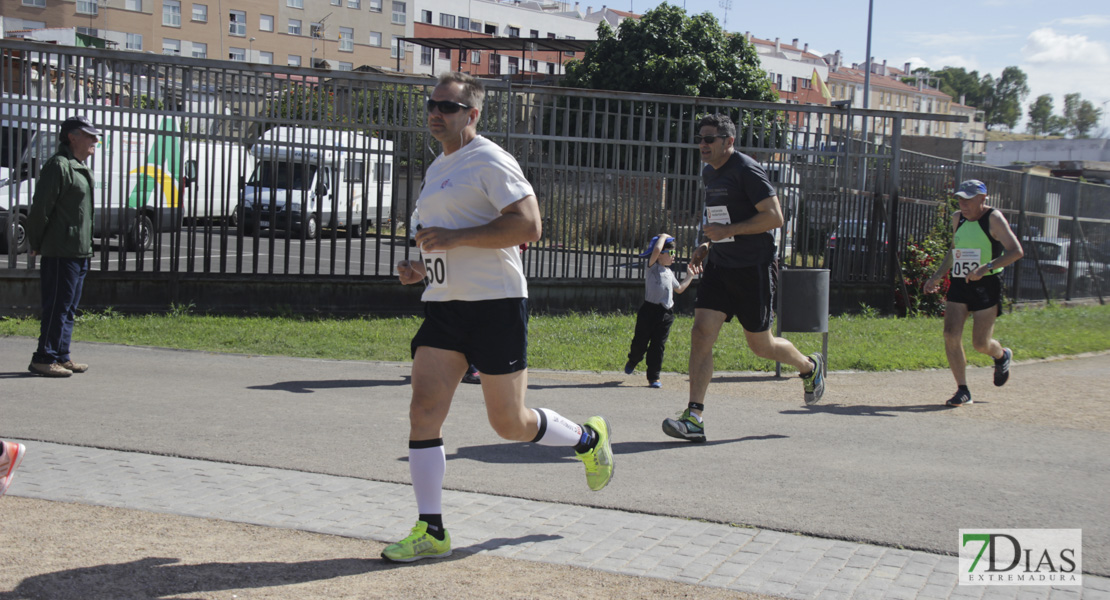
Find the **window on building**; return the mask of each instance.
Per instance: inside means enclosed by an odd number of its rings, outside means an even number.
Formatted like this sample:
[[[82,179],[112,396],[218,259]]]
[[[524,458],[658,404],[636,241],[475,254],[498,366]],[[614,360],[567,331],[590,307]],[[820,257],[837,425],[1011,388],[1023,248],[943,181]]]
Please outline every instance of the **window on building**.
[[[438,56],[440,59],[450,61],[451,59],[451,50],[439,49],[438,52]]]
[[[287,66],[293,66],[297,67],[301,66],[301,57],[298,55],[287,55]]]
[[[274,15],[260,15],[259,28],[260,31],[270,32],[274,31]]]
[[[287,27],[287,34],[299,36],[302,34],[302,24],[300,20],[296,19],[289,19]]]
[[[508,74],[513,75],[519,73],[519,58],[511,55],[508,59]]]
[[[529,60],[529,64],[528,71],[535,73],[535,72],[539,72],[539,62],[536,60]]]
[[[489,74],[495,75],[499,75],[501,70],[500,66],[501,60],[501,56],[497,54],[491,54],[489,62]]]
[[[349,62],[339,62],[337,66],[337,70],[344,71],[353,71],[353,63]]]
[[[382,0],[369,0],[369,10],[373,12],[382,12]]]
[[[496,24],[486,22],[484,25],[484,33],[489,35],[496,36],[498,33],[497,29],[498,29]]]
[[[124,0],[123,7],[124,10],[128,10],[132,12],[141,12],[143,9],[143,0]]]
[[[342,0],[331,0],[331,2],[330,2],[332,6],[340,6],[342,2]]]
[[[339,51],[352,52],[354,48],[353,47],[354,42],[353,38],[354,34],[353,28],[343,27],[339,27]]]
[[[392,168],[392,163],[375,163],[375,176],[377,180],[388,184],[391,180]]]
[[[421,53],[420,64],[423,66],[428,66],[432,65],[433,59],[433,49],[430,47],[421,46]]]
[[[481,57],[481,52],[477,50],[470,50],[470,62],[473,64],[479,64]]]
[[[467,17],[459,16],[458,21],[458,29],[465,30],[470,30],[470,19]]]
[[[455,28],[456,19],[455,15],[441,13],[439,25],[445,27],[451,28]]]
[[[197,58],[207,58],[207,44],[199,42],[192,42],[192,57]]]
[[[433,15],[432,11],[428,10],[421,10],[420,22],[430,24],[433,22]]]
[[[162,23],[164,26],[181,27],[181,4],[179,0],[163,0],[163,16]]]
[[[170,54],[179,55],[181,50],[181,41],[179,40],[167,38],[163,38],[162,43],[162,54]]]
[[[481,21],[470,21],[470,31],[477,32],[481,32],[483,28],[483,25]]]
[[[197,22],[206,23],[208,20],[208,6],[205,4],[192,4],[192,15],[191,17],[192,21]]]
[[[361,0],[347,0],[347,7],[356,10],[360,10],[361,6]],[[351,69],[346,69],[349,70]]]
[[[530,31],[530,38],[539,38],[541,33],[537,30],[533,29],[531,30]]]
[[[570,57],[574,57],[576,54],[576,52],[570,51],[566,52],[565,51],[565,56]],[[569,36],[569,35],[564,38],[570,40],[572,40],[577,39],[573,36]]]
[[[228,58],[233,61],[237,61],[246,62],[246,49],[242,48],[230,47],[229,49]]]
[[[22,0],[22,6],[34,7],[39,8],[45,8],[46,5],[45,0]]]
[[[400,39],[400,36],[392,36],[391,41],[391,58],[397,58],[404,59],[405,55],[404,44]]]
[[[98,5],[97,0],[77,0],[76,5],[76,14],[96,16],[98,13]]]
[[[259,63],[264,64],[273,65],[273,53],[265,51],[258,51],[259,59]]]
[[[400,24],[402,25],[406,23],[406,3],[404,2],[392,1],[392,13],[391,22],[394,24]]]
[[[508,26],[507,30],[508,34],[508,37],[520,37],[520,27]]]
[[[555,63],[547,63],[547,73],[550,75],[555,75],[556,71],[556,67]]]
[[[234,36],[245,37],[246,33],[246,15],[245,11],[231,10],[229,12],[229,34]]]
[[[287,0],[287,7],[300,9],[304,8],[303,0]]]
[[[143,50],[143,36],[140,34],[127,33],[126,35],[125,48],[129,50],[134,50],[139,51]]]
[[[382,47],[382,36],[381,32],[369,32],[369,45],[376,47]]]

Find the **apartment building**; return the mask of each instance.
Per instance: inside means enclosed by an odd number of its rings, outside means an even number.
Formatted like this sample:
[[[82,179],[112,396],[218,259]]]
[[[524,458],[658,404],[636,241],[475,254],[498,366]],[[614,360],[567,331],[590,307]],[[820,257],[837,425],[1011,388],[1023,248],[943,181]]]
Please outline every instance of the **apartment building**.
[[[319,67],[347,70],[363,65],[411,72],[412,60],[400,38],[413,35],[413,0],[238,0],[225,4],[215,0],[0,0],[4,36],[59,42],[59,30],[72,29],[75,33],[105,40],[106,44],[117,49],[270,64]]]
[[[908,85],[900,80],[910,71],[908,62],[903,70],[891,67],[884,61],[880,64],[873,61],[869,87],[868,108],[881,110],[949,115],[956,114],[953,108],[955,104],[949,95],[927,85],[920,79],[916,85]],[[824,57],[829,64],[829,77],[828,84],[833,101],[850,101],[853,107],[862,108],[864,104],[864,87],[866,76],[866,65],[854,64],[850,67],[843,65],[841,53],[837,52]],[[956,123],[907,118],[903,122],[902,134],[948,138],[957,138],[963,129]],[[893,134],[893,120],[885,119],[872,131],[880,142]]]
[[[759,55],[761,66],[779,94],[781,101],[786,103],[828,105],[829,101],[822,94],[821,90],[813,87],[812,76],[815,70],[822,82],[827,81],[829,72],[828,65],[822,57],[809,51],[808,43],[799,47],[799,40],[795,37],[790,44],[785,44],[777,37],[773,41],[753,37],[750,32],[746,32],[745,37],[755,48]]]
[[[414,0],[415,8],[414,41],[414,72],[432,74],[450,70],[459,70],[479,76],[556,76],[564,74],[563,65],[566,61],[581,58],[581,52],[569,51],[563,52],[544,50],[541,44],[526,44],[525,40],[594,40],[600,21],[619,23],[624,18],[636,18],[640,16],[604,8],[595,12],[589,5],[583,13],[579,2],[572,7],[564,2],[525,0]],[[476,48],[461,50],[449,48],[450,43],[420,45],[419,38],[445,39],[520,38],[522,43],[485,44],[475,43]],[[485,50],[482,45],[501,45],[503,49]]]

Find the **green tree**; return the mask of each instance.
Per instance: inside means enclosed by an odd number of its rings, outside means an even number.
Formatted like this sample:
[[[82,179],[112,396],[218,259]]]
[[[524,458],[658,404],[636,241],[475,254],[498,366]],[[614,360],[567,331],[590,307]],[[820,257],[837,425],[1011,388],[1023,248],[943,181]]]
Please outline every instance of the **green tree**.
[[[1029,120],[1028,127],[1029,132],[1035,135],[1045,135],[1048,133],[1049,123],[1053,115],[1053,101],[1051,95],[1047,94],[1043,94],[1035,99],[1029,108],[1028,115]]]
[[[568,63],[564,84],[571,87],[775,102],[779,99],[760,64],[756,49],[742,36],[725,34],[714,15],[708,12],[690,18],[680,7],[664,3],[646,13],[641,20],[624,19],[615,33],[604,21],[598,27],[598,42],[589,49],[582,60]]]
[[[1081,94],[1077,93],[1065,94],[1064,120],[1066,120],[1068,133],[1074,137],[1085,138],[1089,136],[1089,132],[1096,126],[1102,115],[1102,111],[1094,106],[1089,100],[1082,99]]]
[[[1021,115],[1021,106],[1022,102],[1029,92],[1026,74],[1019,68],[1015,66],[1005,68],[998,80],[994,82],[993,92],[989,109],[986,109],[986,124],[989,129],[993,125],[1003,125],[1010,129],[1014,128]]]

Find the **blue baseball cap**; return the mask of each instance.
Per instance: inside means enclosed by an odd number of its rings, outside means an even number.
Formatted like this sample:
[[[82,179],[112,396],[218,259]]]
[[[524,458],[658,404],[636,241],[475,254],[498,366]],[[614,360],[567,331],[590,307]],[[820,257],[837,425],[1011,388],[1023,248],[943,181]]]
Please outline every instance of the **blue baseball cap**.
[[[660,236],[654,236],[647,246],[645,251],[637,255],[642,258],[650,257]],[[667,237],[663,247],[673,247],[675,239],[672,237]]]
[[[968,180],[961,183],[954,195],[966,199],[970,199],[981,194],[987,194],[987,189],[984,183],[978,180]]]

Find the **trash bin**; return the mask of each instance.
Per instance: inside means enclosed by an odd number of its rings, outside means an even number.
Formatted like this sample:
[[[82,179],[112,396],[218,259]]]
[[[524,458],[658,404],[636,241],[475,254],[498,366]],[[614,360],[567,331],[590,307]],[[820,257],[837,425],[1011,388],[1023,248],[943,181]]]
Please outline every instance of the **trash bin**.
[[[776,335],[786,332],[817,332],[823,334],[822,355],[826,368],[828,363],[828,328],[830,276],[828,269],[801,269],[781,268],[779,275],[779,286],[777,292]],[[776,362],[776,376],[781,376],[781,364]]]

